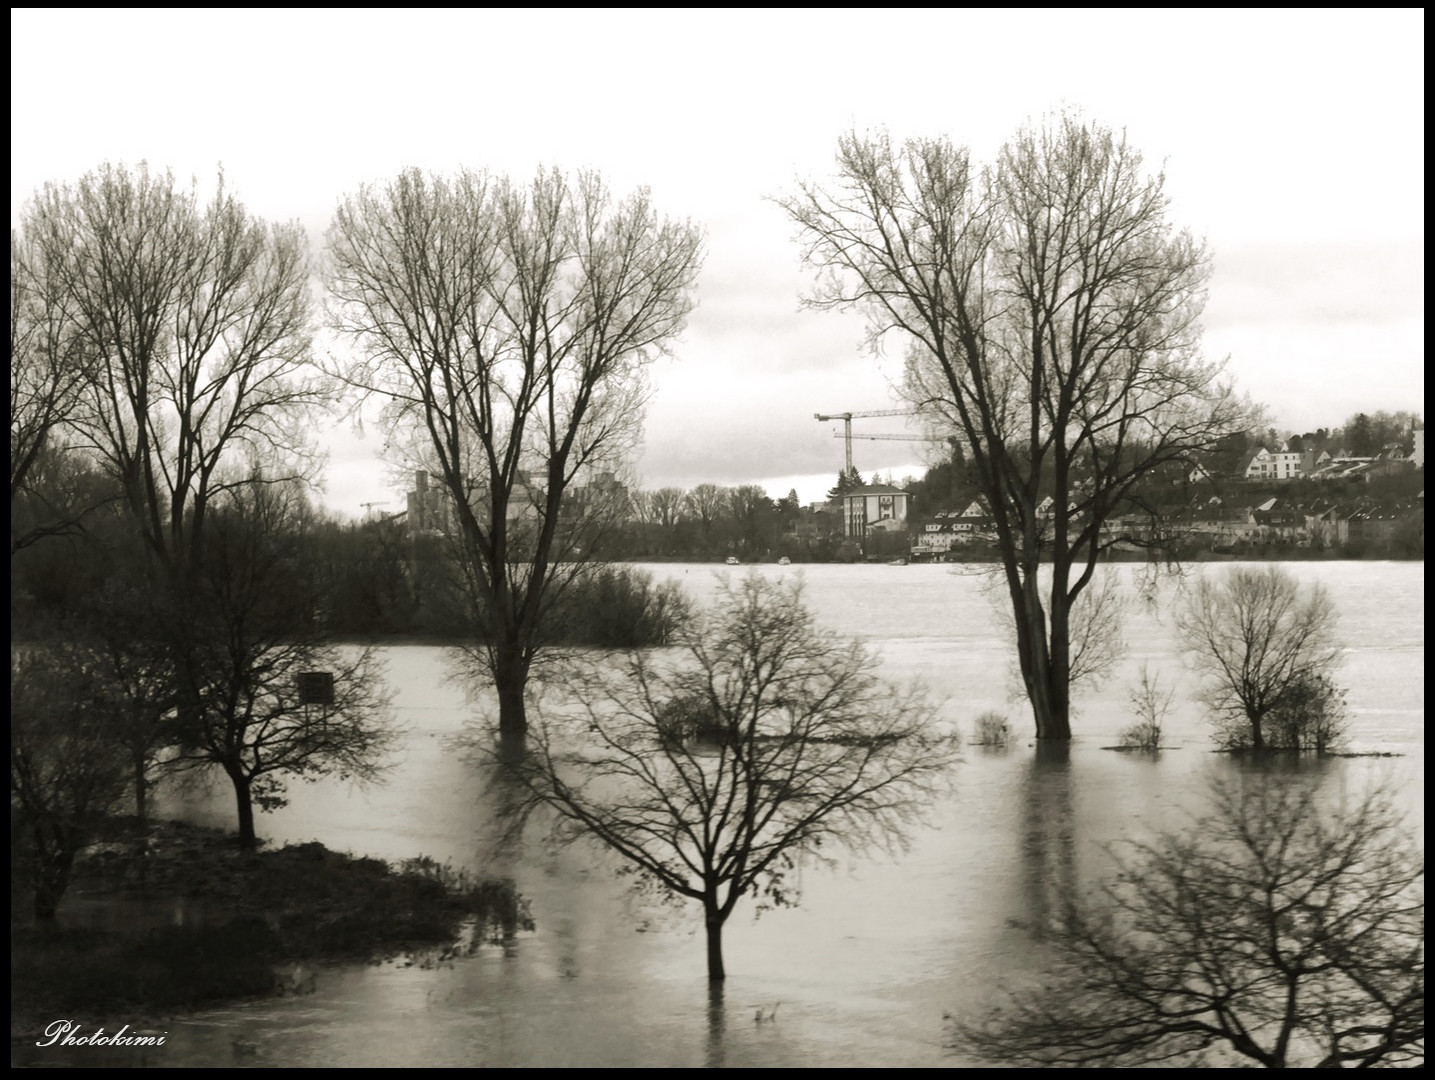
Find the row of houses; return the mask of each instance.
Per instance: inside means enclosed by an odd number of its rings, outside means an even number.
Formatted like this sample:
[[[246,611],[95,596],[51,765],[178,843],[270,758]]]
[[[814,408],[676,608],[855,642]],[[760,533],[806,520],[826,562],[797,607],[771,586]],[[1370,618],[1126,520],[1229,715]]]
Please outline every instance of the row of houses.
[[[1125,540],[1137,544],[1165,537],[1198,549],[1238,548],[1242,546],[1281,544],[1322,549],[1339,547],[1354,543],[1389,544],[1403,537],[1419,537],[1423,547],[1423,495],[1403,503],[1379,504],[1370,500],[1297,502],[1272,497],[1251,506],[1227,506],[1216,496],[1198,506],[1173,506],[1160,509],[1155,515],[1144,513],[1113,516],[1103,524],[1103,540],[1109,544]],[[967,545],[995,542],[995,522],[979,499],[962,511],[934,515],[913,532],[912,556],[940,558]],[[1038,510],[1043,517],[1050,517],[1050,498]]]
[[[1356,543],[1389,544],[1406,534],[1423,538],[1423,493],[1412,500],[1395,503],[1377,503],[1369,499],[1300,502],[1272,497],[1252,506],[1227,506],[1215,497],[1199,508],[1169,508],[1154,519],[1150,514],[1116,516],[1103,524],[1107,541],[1127,538],[1138,542],[1154,538],[1158,532],[1175,537],[1196,548],[1232,548],[1272,544],[1325,549]]]
[[[1277,451],[1271,451],[1262,446],[1253,447],[1243,455],[1235,472],[1238,477],[1251,481],[1286,481],[1304,478],[1323,480],[1356,478],[1368,480],[1376,476],[1386,475],[1423,467],[1423,429],[1415,431],[1415,450],[1408,453],[1401,446],[1392,444],[1375,456],[1354,456],[1341,449],[1334,454],[1324,450],[1289,451],[1284,444]],[[1212,478],[1206,468],[1196,465],[1189,476],[1192,481]]]

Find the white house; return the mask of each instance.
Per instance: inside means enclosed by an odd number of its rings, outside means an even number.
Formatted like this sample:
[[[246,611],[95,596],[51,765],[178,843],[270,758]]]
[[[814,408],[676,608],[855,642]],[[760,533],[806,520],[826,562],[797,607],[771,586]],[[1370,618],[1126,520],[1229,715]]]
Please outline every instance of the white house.
[[[1273,478],[1277,480],[1290,480],[1300,477],[1303,472],[1303,455],[1299,452],[1281,451],[1271,455]]]

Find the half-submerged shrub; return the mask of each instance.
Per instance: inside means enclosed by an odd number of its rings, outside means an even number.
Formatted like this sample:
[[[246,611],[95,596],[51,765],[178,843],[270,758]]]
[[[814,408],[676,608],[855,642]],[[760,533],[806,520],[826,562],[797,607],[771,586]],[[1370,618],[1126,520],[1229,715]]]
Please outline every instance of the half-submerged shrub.
[[[689,694],[673,697],[654,715],[661,744],[677,749],[688,743],[698,741],[722,742],[727,729],[709,697],[701,694]]]
[[[1347,730],[1346,691],[1334,684],[1325,675],[1310,675],[1287,686],[1278,703],[1265,715],[1262,749],[1302,752],[1329,753],[1343,745]],[[1222,749],[1240,751],[1254,749],[1250,725],[1235,717],[1217,726],[1217,742]]]
[[[1011,738],[1011,729],[1007,717],[1003,714],[994,710],[988,710],[977,717],[975,723],[974,745],[993,747],[1007,747]]]
[[[1151,674],[1147,666],[1142,664],[1140,683],[1130,692],[1128,699],[1137,717],[1137,723],[1123,730],[1121,737],[1122,747],[1154,752],[1160,749],[1164,721],[1173,703],[1174,691],[1161,688],[1158,677]]]

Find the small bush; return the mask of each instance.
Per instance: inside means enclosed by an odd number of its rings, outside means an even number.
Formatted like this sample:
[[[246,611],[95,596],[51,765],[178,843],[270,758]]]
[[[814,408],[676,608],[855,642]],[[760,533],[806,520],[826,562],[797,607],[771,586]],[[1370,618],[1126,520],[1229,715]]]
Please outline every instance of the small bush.
[[[1122,748],[1133,749],[1149,752],[1154,752],[1160,749],[1162,730],[1160,725],[1143,721],[1122,730],[1120,737]]]
[[[976,717],[975,726],[974,745],[993,747],[1007,747],[1011,738],[1011,728],[1006,716],[994,710],[989,710]]]
[[[1121,738],[1124,747],[1154,752],[1160,749],[1164,721],[1172,706],[1175,690],[1166,690],[1160,686],[1159,678],[1151,674],[1147,666],[1142,664],[1140,683],[1130,693],[1128,699],[1138,719],[1137,723],[1123,730]]]
[[[699,694],[691,694],[673,698],[666,703],[655,718],[660,740],[664,746],[679,747],[693,740],[722,741],[725,730],[722,721],[712,703],[707,697]]]

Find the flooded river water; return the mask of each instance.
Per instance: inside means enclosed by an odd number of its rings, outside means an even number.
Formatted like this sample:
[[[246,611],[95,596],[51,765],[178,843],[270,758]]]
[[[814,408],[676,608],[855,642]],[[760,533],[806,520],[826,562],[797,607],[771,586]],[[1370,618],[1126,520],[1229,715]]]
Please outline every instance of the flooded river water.
[[[755,916],[749,900],[733,914],[724,936],[729,977],[718,1002],[710,998],[697,908],[661,905],[631,895],[612,860],[593,850],[504,845],[495,834],[487,774],[454,747],[481,707],[450,681],[443,649],[398,646],[385,650],[396,715],[406,733],[385,781],[362,790],[342,783],[293,784],[288,808],[259,818],[260,833],[272,843],[316,839],[333,848],[395,859],[421,854],[514,879],[531,904],[536,930],[436,969],[391,964],[323,970],[313,995],[251,1003],[172,1020],[165,1048],[147,1052],[147,1065],[222,1066],[930,1066],[966,1064],[943,1047],[944,1015],[982,1012],[999,983],[1031,976],[1042,958],[1023,924],[1040,921],[1062,895],[1098,880],[1111,866],[1106,844],[1180,826],[1200,807],[1207,774],[1249,768],[1213,752],[1173,636],[1174,583],[1141,589],[1133,567],[1114,567],[1129,587],[1125,657],[1104,687],[1078,695],[1074,743],[1063,760],[1044,761],[1031,745],[1032,720],[1015,691],[1013,656],[981,575],[949,566],[767,566],[762,575],[803,576],[807,601],[824,625],[868,640],[891,680],[923,679],[964,734],[988,708],[1006,712],[1018,737],[1006,752],[967,748],[951,795],[936,803],[904,853],[802,868],[800,906]],[[1309,778],[1337,799],[1379,777],[1398,782],[1416,828],[1423,808],[1423,563],[1293,563],[1300,579],[1325,583],[1339,611],[1353,749],[1403,755],[1339,759],[1318,765]],[[1155,758],[1106,750],[1132,720],[1126,697],[1143,661],[1179,690],[1164,752]],[[201,823],[233,827],[227,790],[170,797],[169,812]],[[713,594],[717,578],[711,565],[647,566],[659,579],[678,579],[700,603]],[[71,1060],[120,1065],[123,1053],[92,1051]],[[53,1063],[53,1051],[35,1050],[32,1063]]]

